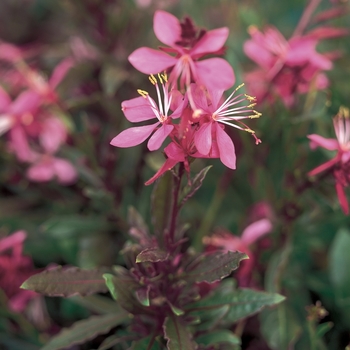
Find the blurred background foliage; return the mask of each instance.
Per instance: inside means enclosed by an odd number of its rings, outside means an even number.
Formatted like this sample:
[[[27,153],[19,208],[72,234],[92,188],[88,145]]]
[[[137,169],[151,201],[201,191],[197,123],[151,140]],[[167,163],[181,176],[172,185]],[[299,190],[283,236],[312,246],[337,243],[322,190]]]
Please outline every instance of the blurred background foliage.
[[[125,241],[128,228],[126,221],[127,208],[132,204],[150,223],[149,202],[152,188],[143,186],[163,161],[161,152],[149,154],[145,145],[127,149],[116,149],[109,145],[110,140],[129,125],[121,110],[121,101],[137,96],[136,89],[151,90],[147,76],[136,71],[128,62],[128,55],[141,45],[156,48],[159,44],[152,30],[153,12],[161,7],[179,18],[189,14],[198,26],[210,29],[226,26],[231,30],[225,56],[235,70],[237,84],[243,81],[243,73],[255,66],[244,54],[242,45],[248,38],[247,28],[252,25],[262,28],[267,25],[274,25],[288,38],[292,33],[306,5],[306,1],[248,0],[167,0],[139,1],[123,0],[1,0],[0,5],[0,40],[33,50],[27,61],[48,75],[63,57],[78,55],[78,43],[83,42],[91,54],[78,60],[61,85],[59,91],[66,108],[64,112],[70,123],[71,137],[60,152],[77,166],[80,178],[76,184],[64,187],[55,182],[33,183],[25,178],[25,168],[7,150],[4,135],[0,140],[0,235],[5,236],[21,228],[29,232],[24,252],[32,258],[37,269],[41,269],[53,263],[75,265],[85,268],[123,264],[118,253]],[[320,92],[313,91],[302,97],[294,108],[288,110],[278,101],[273,104],[264,104],[257,109],[264,114],[258,121],[252,121],[253,127],[263,142],[257,147],[249,136],[232,130],[231,135],[236,145],[238,164],[236,172],[227,169],[217,160],[196,160],[192,171],[197,172],[209,163],[213,165],[201,189],[182,212],[182,221],[190,223],[189,234],[196,250],[201,249],[201,238],[222,227],[237,235],[250,223],[253,204],[265,202],[271,209],[274,231],[255,245],[254,250],[259,262],[254,272],[255,287],[287,295],[287,301],[272,311],[266,311],[238,326],[242,336],[242,349],[344,349],[349,344],[350,316],[350,244],[349,219],[341,212],[331,177],[320,181],[309,181],[306,173],[330,157],[330,153],[318,150],[311,153],[306,135],[313,133],[334,138],[332,120],[341,105],[350,107],[350,39],[345,37],[323,41],[318,47],[319,51],[341,50],[342,55],[327,74],[330,80],[330,88]],[[74,300],[46,299],[41,328],[27,320],[29,315],[12,313],[7,308],[3,297],[0,301],[0,347],[7,349],[36,349],[60,328],[87,316],[91,311]],[[348,12],[334,21],[334,25],[349,28],[350,17]],[[322,319],[310,309],[319,300],[327,312]],[[330,8],[331,2],[323,0],[318,11]],[[0,62],[1,73],[6,70],[6,63]],[[89,344],[78,348],[89,349],[96,345]]]

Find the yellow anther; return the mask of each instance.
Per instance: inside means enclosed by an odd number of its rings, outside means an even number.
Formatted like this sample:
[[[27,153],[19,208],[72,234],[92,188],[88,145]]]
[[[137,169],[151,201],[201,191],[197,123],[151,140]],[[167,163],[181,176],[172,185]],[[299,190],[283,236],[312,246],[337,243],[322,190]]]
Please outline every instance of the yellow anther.
[[[245,94],[245,96],[247,99],[247,100],[251,102],[256,101],[256,97],[251,96],[247,94]]]
[[[243,83],[241,84],[237,87],[236,86],[235,92],[241,88],[246,84]]]
[[[148,92],[140,89],[137,90],[137,91],[142,97],[147,98],[148,94]]]
[[[154,75],[152,73],[149,77],[150,82],[154,85],[158,84],[157,83],[157,81]]]
[[[349,109],[343,106],[340,106],[339,111],[338,113],[340,117],[347,118],[349,118],[350,117],[349,110]]]
[[[168,78],[166,72],[165,72],[161,74],[161,76],[165,82],[168,82]]]
[[[252,108],[256,106],[257,103],[253,103],[247,106],[248,108]]]
[[[162,74],[158,73],[158,78],[160,82],[160,84],[163,84],[163,80],[161,75]]]
[[[247,133],[256,134],[254,133],[256,132],[251,129],[247,128],[243,130],[249,132]]]

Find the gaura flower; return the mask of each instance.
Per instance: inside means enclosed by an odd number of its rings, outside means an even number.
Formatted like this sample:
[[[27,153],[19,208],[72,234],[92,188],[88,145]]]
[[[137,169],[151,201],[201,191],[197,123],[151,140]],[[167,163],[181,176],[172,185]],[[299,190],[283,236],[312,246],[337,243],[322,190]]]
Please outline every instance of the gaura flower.
[[[215,53],[222,49],[229,33],[228,28],[224,27],[206,32],[198,37],[196,31],[191,22],[180,23],[178,19],[168,12],[162,11],[155,11],[153,26],[156,37],[163,43],[171,47],[169,48],[163,48],[163,51],[159,51],[146,47],[142,47],[134,51],[129,57],[130,63],[138,70],[146,74],[153,74],[170,69],[170,82],[175,83],[179,78],[181,89],[188,85],[194,81],[199,84],[217,89],[225,90],[229,88],[233,85],[235,80],[234,73],[230,65],[223,58],[211,58],[198,61],[198,59],[208,54]]]
[[[325,54],[318,53],[316,49],[319,39],[324,38],[325,34],[322,30],[316,31],[306,35],[300,36],[294,36],[287,41],[277,29],[269,26],[264,32],[260,32],[256,27],[253,26],[248,29],[251,37],[244,45],[244,51],[247,56],[257,64],[260,68],[246,74],[244,79],[247,84],[248,91],[256,97],[260,103],[266,98],[273,99],[273,93],[279,95],[282,99],[286,106],[291,106],[294,102],[296,93],[305,93],[309,91],[311,87],[318,89],[325,89],[328,85],[328,80],[322,72],[332,68],[332,63],[329,57]],[[343,32],[335,32],[334,36],[343,34]]]
[[[157,122],[153,124],[145,126],[133,127],[125,130],[112,139],[110,144],[117,147],[131,147],[139,144],[144,141],[154,132],[147,144],[149,150],[151,151],[159,149],[166,138],[170,134],[174,128],[172,120],[180,117],[184,108],[187,103],[187,99],[182,97],[181,93],[176,90],[169,91],[169,86],[166,73],[158,75],[159,83],[154,75],[150,75],[150,80],[156,89],[158,100],[158,104],[149,96],[148,92],[142,90],[138,90],[140,97],[122,102],[122,109],[126,118],[131,122],[140,122],[156,118]],[[170,110],[174,110],[172,114],[169,113]],[[162,99],[161,89],[164,94]],[[160,82],[161,90],[159,86]]]
[[[336,139],[328,139],[316,134],[308,135],[310,141],[310,147],[313,149],[320,147],[333,151],[337,151],[335,157],[317,167],[308,173],[310,176],[314,176],[326,170],[332,170],[336,181],[336,190],[341,207],[344,213],[347,215],[349,214],[349,207],[344,188],[350,185],[350,120],[349,109],[341,107],[338,113],[333,120],[334,130],[335,128]]]
[[[198,152],[204,155],[209,155],[212,149],[213,140],[216,140],[219,156],[223,164],[232,169],[236,169],[236,160],[234,144],[229,136],[224,129],[225,125],[231,126],[240,130],[246,131],[253,135],[258,145],[262,141],[256,137],[255,132],[242,122],[243,119],[259,118],[261,114],[253,109],[255,105],[255,98],[245,94],[234,95],[243,84],[236,88],[223,103],[221,102],[223,93],[222,89],[208,92],[192,83],[191,88],[191,97],[194,111],[193,118],[194,122],[198,117],[199,127],[195,134],[194,141]]]

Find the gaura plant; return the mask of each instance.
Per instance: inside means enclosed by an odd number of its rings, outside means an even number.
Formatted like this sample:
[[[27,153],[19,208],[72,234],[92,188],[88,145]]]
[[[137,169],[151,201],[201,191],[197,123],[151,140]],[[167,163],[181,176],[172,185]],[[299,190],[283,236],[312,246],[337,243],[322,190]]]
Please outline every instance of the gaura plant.
[[[240,337],[232,331],[232,326],[238,321],[258,312],[264,307],[275,305],[283,301],[283,296],[251,289],[238,289],[230,275],[248,255],[242,252],[218,248],[196,252],[189,243],[192,237],[186,236],[188,225],[180,222],[179,215],[186,202],[199,190],[211,166],[206,167],[194,175],[192,165],[195,158],[219,158],[224,165],[231,169],[237,168],[234,143],[227,133],[229,127],[244,131],[253,136],[257,145],[261,142],[245,121],[262,116],[254,108],[256,99],[242,92],[243,86],[235,87],[225,99],[224,92],[235,84],[234,71],[223,58],[204,58],[208,55],[222,54],[228,34],[228,27],[209,31],[198,30],[188,17],[182,23],[165,11],[157,11],[154,16],[154,31],[159,40],[168,46],[157,50],[142,47],[129,56],[130,63],[137,69],[147,74],[156,91],[154,99],[149,92],[138,90],[139,96],[123,102],[122,109],[125,116],[132,123],[155,121],[145,125],[131,127],[118,134],[110,143],[117,147],[133,147],[148,139],[148,150],[159,150],[166,141],[164,163],[146,185],[155,183],[150,202],[152,227],[148,226],[140,214],[132,207],[128,212],[129,238],[120,254],[125,258],[123,265],[91,270],[85,270],[74,267],[54,267],[29,278],[21,287],[50,296],[68,297],[74,295],[85,297],[85,301],[99,305],[99,314],[78,322],[53,337],[42,349],[47,350],[61,349],[88,341],[101,334],[108,334],[99,346],[99,350],[115,347],[122,349],[208,349],[240,349]],[[113,301],[105,296],[90,295],[108,292],[112,295]]]

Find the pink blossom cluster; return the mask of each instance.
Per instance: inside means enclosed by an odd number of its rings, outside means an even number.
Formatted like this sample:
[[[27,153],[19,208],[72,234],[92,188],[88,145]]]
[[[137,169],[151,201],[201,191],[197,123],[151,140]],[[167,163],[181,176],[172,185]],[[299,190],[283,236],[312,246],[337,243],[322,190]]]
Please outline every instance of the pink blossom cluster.
[[[348,29],[325,26],[317,27],[307,32],[303,33],[310,19],[313,9],[314,2],[310,2],[309,6],[305,11],[296,29],[288,41],[276,28],[270,26],[261,31],[254,26],[250,27],[248,31],[251,37],[244,45],[244,52],[259,67],[245,74],[244,79],[247,85],[248,92],[256,96],[259,103],[266,101],[273,102],[277,96],[281,98],[286,107],[295,106],[297,94],[304,94],[314,90],[322,90],[328,87],[329,83],[328,79],[324,72],[332,68],[332,61],[339,56],[338,52],[319,53],[316,48],[320,40],[339,37],[349,34]],[[330,9],[316,16],[316,21],[324,21],[343,14],[337,9]]]
[[[27,176],[29,180],[41,182],[55,179],[62,184],[71,184],[77,180],[77,172],[74,166],[66,159],[56,156],[61,146],[66,140],[68,136],[68,128],[62,117],[62,111],[59,96],[55,90],[73,65],[73,59],[67,58],[60,62],[54,70],[50,79],[46,79],[41,72],[29,66],[25,61],[26,53],[15,46],[0,41],[0,62],[9,66],[7,77],[1,82],[5,85],[0,87],[0,135],[6,134],[6,138],[9,151],[15,154],[19,161],[28,163]]]
[[[226,99],[223,93],[235,84],[235,75],[229,63],[222,58],[214,57],[207,58],[208,55],[222,54],[229,32],[227,27],[206,31],[197,29],[188,17],[182,22],[166,11],[155,11],[153,27],[157,38],[166,45],[158,50],[142,47],[133,52],[129,57],[130,63],[141,72],[150,75],[150,82],[154,85],[157,97],[155,101],[147,91],[137,90],[141,96],[122,102],[122,109],[125,116],[132,124],[155,120],[152,124],[133,127],[123,131],[110,142],[115,147],[131,147],[139,144],[148,139],[148,150],[153,151],[158,150],[166,140],[171,139],[164,149],[166,161],[159,170],[146,184],[150,184],[165,172],[179,163],[184,163],[185,170],[190,173],[190,158],[218,158],[230,169],[236,169],[236,160],[234,143],[227,133],[228,126],[248,132],[255,138],[256,144],[260,143],[253,130],[242,121],[246,119],[258,118],[261,114],[254,110],[255,98],[240,92],[241,85],[234,89]]]

